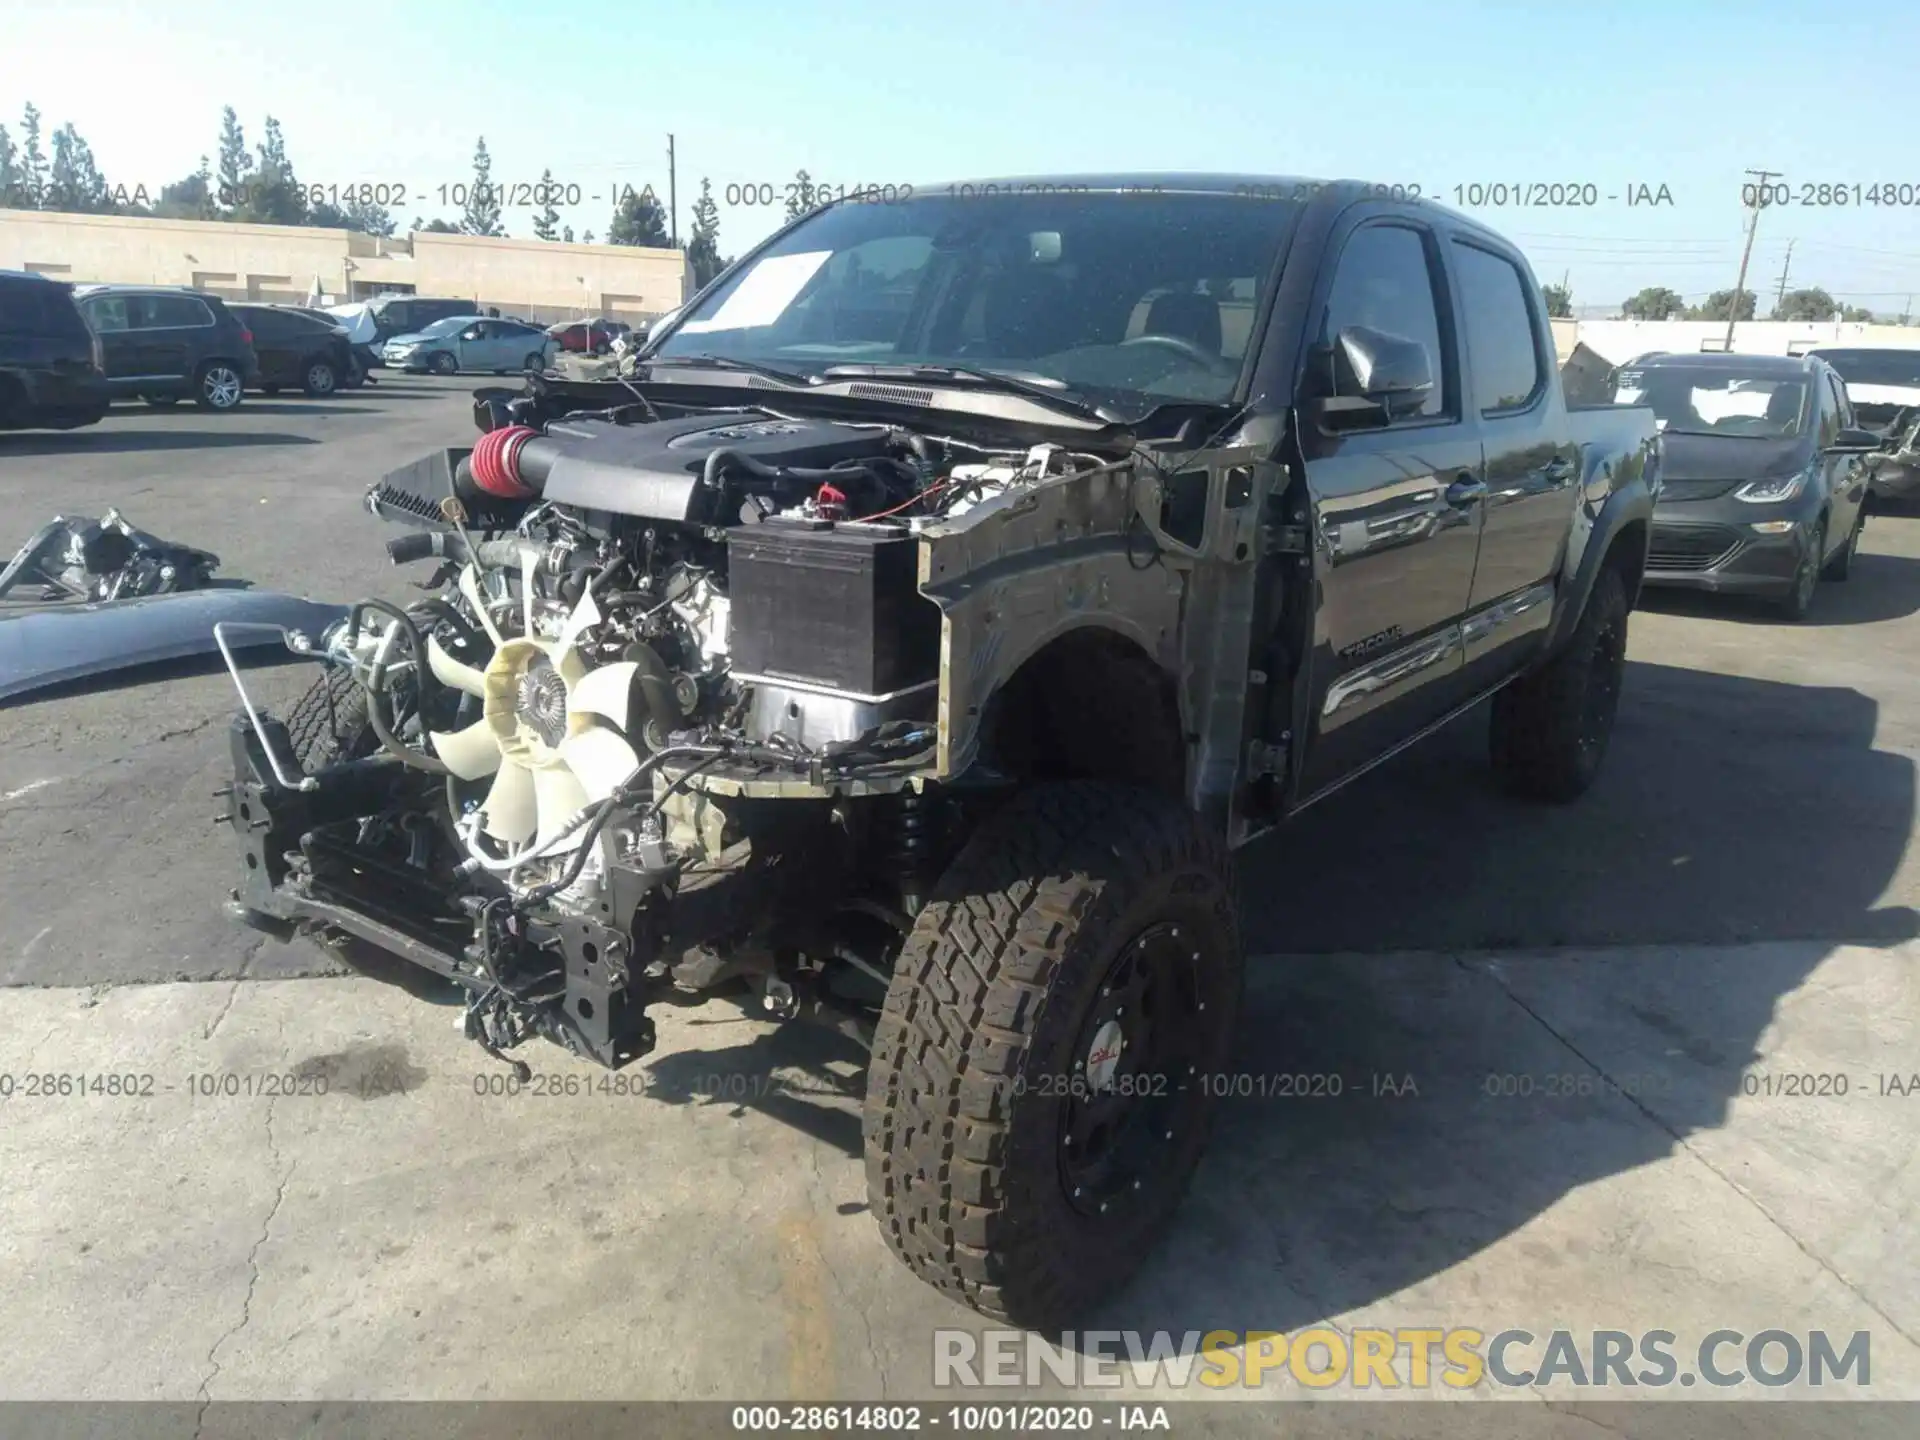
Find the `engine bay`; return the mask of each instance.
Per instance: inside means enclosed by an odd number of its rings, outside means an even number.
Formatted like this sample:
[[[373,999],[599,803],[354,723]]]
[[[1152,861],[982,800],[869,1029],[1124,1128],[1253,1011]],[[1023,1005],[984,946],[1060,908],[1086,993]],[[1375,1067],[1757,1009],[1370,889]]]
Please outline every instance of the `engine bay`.
[[[942,609],[925,593],[928,536],[1050,480],[1128,472],[1133,460],[1046,444],[1011,450],[902,427],[732,407],[664,416],[645,403],[527,423],[507,413],[468,450],[445,449],[390,474],[368,490],[368,509],[409,529],[387,544],[395,565],[436,567],[412,605],[365,600],[310,650],[330,666],[327,724],[341,746],[296,784],[277,755],[296,746],[287,726],[235,722],[234,824],[248,846],[249,891],[235,903],[260,928],[299,929],[396,952],[466,990],[468,1034],[495,1055],[538,1033],[613,1067],[651,1047],[648,998],[746,980],[768,1009],[867,1033],[921,896],[973,824],[1007,789],[988,765],[942,773]]]

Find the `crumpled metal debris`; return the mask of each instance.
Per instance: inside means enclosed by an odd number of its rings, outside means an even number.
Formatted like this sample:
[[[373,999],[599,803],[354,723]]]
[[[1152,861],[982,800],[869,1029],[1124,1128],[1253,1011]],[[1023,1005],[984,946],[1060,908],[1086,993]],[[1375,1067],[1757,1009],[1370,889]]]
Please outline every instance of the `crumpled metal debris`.
[[[209,585],[220,558],[206,551],[158,537],[132,525],[112,507],[98,520],[57,516],[28,539],[0,574],[0,600],[67,601],[111,601],[200,589]]]

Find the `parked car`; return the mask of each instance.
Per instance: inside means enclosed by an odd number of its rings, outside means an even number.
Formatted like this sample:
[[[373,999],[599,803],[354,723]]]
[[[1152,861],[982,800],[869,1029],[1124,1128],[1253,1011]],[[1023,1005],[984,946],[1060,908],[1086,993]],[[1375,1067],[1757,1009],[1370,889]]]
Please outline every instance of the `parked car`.
[[[110,401],[101,343],[85,322],[67,284],[23,271],[0,270],[0,430],[35,428],[71,429],[99,422]]]
[[[395,336],[417,334],[439,321],[456,316],[469,316],[476,313],[477,305],[471,300],[383,294],[366,302],[366,312],[372,320],[374,328],[372,343],[378,348]]]
[[[419,333],[393,337],[383,348],[383,363],[403,370],[449,375],[465,370],[499,373],[545,370],[558,345],[545,331],[525,323],[469,315],[442,319]]]
[[[251,332],[258,363],[258,388],[271,396],[284,388],[298,388],[311,397],[326,397],[350,381],[356,367],[345,329],[330,321],[322,322],[306,311],[260,304],[233,304],[228,307]]]
[[[555,338],[561,350],[572,353],[604,354],[612,350],[616,340],[631,333],[631,327],[622,322],[596,318],[591,320],[563,322],[548,327],[547,333]]]
[[[896,205],[826,204],[742,257],[654,344],[645,376],[475,395],[487,434],[394,471],[368,492],[374,511],[413,528],[386,547],[396,561],[433,561],[440,586],[401,617],[411,664],[391,664],[394,626],[335,627],[321,676],[283,724],[252,706],[233,720],[235,917],[283,938],[306,930],[376,969],[458,989],[489,1055],[541,1036],[616,1070],[657,1043],[647,1006],[751,986],[768,1013],[870,1045],[863,1134],[870,1210],[897,1256],[956,1301],[1043,1330],[1070,1323],[1139,1266],[1194,1174],[1236,1054],[1275,1056],[1274,1039],[1239,1045],[1243,963],[1229,852],[1490,696],[1492,765],[1518,795],[1570,802],[1597,779],[1619,702],[1661,448],[1648,410],[1564,405],[1543,296],[1521,251],[1469,217],[1356,184],[1181,175],[988,184],[989,203],[928,190]],[[867,304],[879,257],[918,294],[910,307]],[[1474,835],[1431,862],[1476,874]],[[461,529],[436,507],[461,495]]]
[[[81,312],[102,341],[108,382],[115,398],[141,397],[155,407],[169,406],[189,396],[203,409],[228,412],[241,404],[245,389],[258,382],[259,368],[250,333],[220,298],[204,291],[170,287],[95,285],[76,289]]]
[[[1882,444],[1879,436],[1859,426],[1839,376],[1825,361],[1810,355],[1784,357],[1711,353],[1643,355],[1620,369],[1615,378],[1615,401],[1650,406],[1661,425],[1666,455],[1645,583],[1770,597],[1790,620],[1806,617],[1820,579],[1846,580],[1864,527],[1870,457]]]
[[[1882,435],[1884,453],[1874,460],[1869,493],[1883,500],[1920,499],[1920,348],[1820,348],[1808,352],[1832,366],[1842,379],[1860,425]]]

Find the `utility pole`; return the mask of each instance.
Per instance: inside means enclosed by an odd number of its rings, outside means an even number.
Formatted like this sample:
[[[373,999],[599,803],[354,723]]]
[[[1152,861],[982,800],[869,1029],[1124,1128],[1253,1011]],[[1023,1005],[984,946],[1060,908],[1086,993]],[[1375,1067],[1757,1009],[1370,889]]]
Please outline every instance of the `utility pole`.
[[[675,147],[675,136],[669,132],[667,152],[669,167],[669,199],[670,233],[673,248],[679,248],[677,225],[677,185]]]
[[[1744,282],[1748,267],[1760,212],[1766,202],[1768,182],[1781,172],[1747,169],[1745,174],[1755,177],[1756,198],[1735,286],[1730,300],[1728,324],[1724,343],[1727,352],[1731,353],[1740,300],[1744,292]]]
[[[1779,279],[1776,300],[1776,310],[1780,307],[1783,303],[1795,241],[1790,240],[1788,246],[1782,272]]]

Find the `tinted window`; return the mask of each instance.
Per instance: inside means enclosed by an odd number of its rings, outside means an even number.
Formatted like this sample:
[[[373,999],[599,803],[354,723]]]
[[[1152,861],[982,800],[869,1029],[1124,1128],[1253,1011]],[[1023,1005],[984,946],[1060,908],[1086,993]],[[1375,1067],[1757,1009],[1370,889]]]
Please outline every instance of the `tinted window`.
[[[214,322],[213,315],[204,302],[192,296],[151,295],[141,297],[141,319],[136,322],[136,328],[165,328],[211,326]]]
[[[1875,385],[1920,387],[1920,350],[1880,349],[1866,350],[1819,351],[1813,352],[1834,368],[1845,383],[1852,385]]]
[[[1852,418],[1849,406],[1831,375],[1824,379],[1821,389],[1824,403],[1817,443],[1824,448],[1836,442],[1840,428],[1851,423]]]
[[[129,297],[115,295],[92,298],[84,303],[84,311],[94,331],[105,333],[128,330],[132,328],[129,310]]]
[[[257,335],[268,338],[280,338],[289,334],[294,327],[278,312],[259,307],[230,307],[231,312],[241,324]]]
[[[1289,202],[1189,193],[1122,195],[1038,187],[1001,194],[973,194],[971,186],[888,205],[837,204],[813,213],[689,307],[680,328],[661,343],[660,357],[710,353],[813,374],[835,363],[929,364],[1014,372],[1052,379],[1134,414],[1165,400],[1224,401],[1236,386],[1246,321],[1299,208]]]
[[[1447,413],[1454,384],[1452,357],[1442,342],[1440,316],[1427,245],[1421,233],[1400,225],[1368,225],[1354,232],[1342,251],[1327,302],[1319,340],[1330,347],[1342,330],[1357,325],[1419,342],[1425,347],[1437,383],[1416,414],[1423,418]]]
[[[1738,357],[1730,357],[1729,366],[1673,365],[1651,362],[1623,367],[1615,376],[1613,403],[1650,406],[1660,428],[1674,433],[1790,437],[1804,434],[1811,423],[1807,402],[1812,391],[1806,378],[1744,371],[1737,365]]]
[[[1454,254],[1460,281],[1460,296],[1472,372],[1475,404],[1483,412],[1525,406],[1538,391],[1543,377],[1527,281],[1517,267],[1504,258],[1470,244],[1455,241]]]
[[[52,335],[78,332],[82,327],[65,286],[46,281],[0,277],[0,330],[31,334]]]

